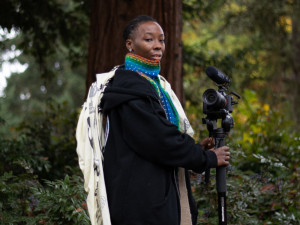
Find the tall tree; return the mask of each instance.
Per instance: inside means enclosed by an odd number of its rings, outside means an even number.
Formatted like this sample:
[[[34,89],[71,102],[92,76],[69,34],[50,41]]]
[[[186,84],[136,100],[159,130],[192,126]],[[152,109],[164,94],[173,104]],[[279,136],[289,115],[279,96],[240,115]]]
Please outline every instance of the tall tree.
[[[161,74],[171,83],[172,87],[179,99],[183,102],[183,81],[182,58],[182,44],[181,40],[182,22],[182,0],[171,0],[167,1],[159,0],[152,1],[136,0],[113,0],[109,1],[103,0],[92,0],[91,7],[92,7],[91,16],[88,67],[86,83],[87,91],[92,82],[96,80],[95,74],[108,71],[116,65],[123,64],[126,51],[125,44],[122,38],[122,32],[128,22],[138,15],[145,14],[153,17],[161,24],[166,36],[166,50],[165,55],[162,61],[162,69]]]

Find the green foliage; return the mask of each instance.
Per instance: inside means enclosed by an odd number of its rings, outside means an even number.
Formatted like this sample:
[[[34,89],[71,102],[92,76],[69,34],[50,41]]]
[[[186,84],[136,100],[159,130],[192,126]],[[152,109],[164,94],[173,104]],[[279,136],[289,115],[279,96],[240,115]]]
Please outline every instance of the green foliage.
[[[44,185],[41,184],[36,177],[26,174],[14,176],[12,172],[5,172],[3,176],[0,177],[0,194],[1,198],[0,207],[0,224],[29,224],[33,225],[38,224],[89,224],[89,219],[87,212],[86,203],[84,202],[85,194],[82,183],[84,182],[81,177],[75,175],[70,178],[67,174],[63,180],[57,180],[53,182],[46,180]]]
[[[83,182],[78,166],[75,138],[75,128],[77,121],[77,113],[69,108],[68,103],[60,104],[49,101],[46,110],[42,112],[35,112],[34,120],[25,120],[16,130],[18,136],[7,138],[0,137],[0,173],[4,175],[0,176],[0,224],[88,224],[89,220],[87,214],[85,199],[85,193],[83,189]],[[70,178],[68,174],[74,174]]]
[[[184,0],[182,8],[183,8],[183,19],[186,21],[192,20],[193,18],[198,17],[203,21],[209,20],[210,16],[210,14],[220,8],[226,1],[226,0],[205,1],[192,0]]]
[[[0,175],[0,224],[89,224],[81,175],[79,170],[76,151],[75,130],[78,113],[74,110],[82,104],[84,95],[84,77],[86,68],[89,14],[89,1],[75,1],[53,0],[41,3],[31,1],[5,0],[0,2],[0,27],[6,31],[13,29],[18,35],[12,39],[2,39],[0,45],[1,54],[18,48],[22,53],[18,58],[13,58],[9,61],[19,60],[21,63],[25,63],[29,66],[23,74],[12,74],[7,81],[7,86],[0,98]]]
[[[279,0],[273,1],[265,1],[253,0],[241,1],[237,0],[233,1],[206,1],[201,1],[197,5],[208,5],[218,4],[218,7],[213,7],[206,16],[210,19],[204,19],[199,15],[195,14],[188,20],[184,22],[184,30],[183,34],[185,70],[187,75],[193,75],[202,76],[204,70],[207,65],[213,65],[219,68],[226,74],[233,78],[234,82],[233,84],[235,89],[241,89],[248,88],[256,91],[261,99],[281,110],[292,120],[296,120],[294,127],[299,130],[299,114],[300,108],[298,102],[300,94],[299,88],[300,66],[298,58],[299,52],[300,35],[298,31],[299,23],[299,13],[300,5],[299,1],[283,1]],[[186,5],[193,4],[197,4],[193,1],[184,1]]]
[[[242,100],[234,110],[235,127],[226,139],[231,149],[231,166],[227,172],[227,200],[228,224],[296,224],[300,220],[299,207],[300,197],[298,193],[299,187],[299,159],[300,133],[294,130],[298,123],[291,115],[292,101],[285,101],[284,98],[294,99],[297,95],[294,87],[290,86],[289,96],[282,88],[291,74],[289,69],[292,65],[287,48],[281,48],[287,45],[290,34],[288,23],[291,15],[290,6],[287,2],[279,1],[274,2],[266,1],[262,3],[254,0],[249,1],[225,1],[222,8],[218,8],[215,14],[213,9],[206,19],[194,14],[192,18],[184,23],[183,39],[184,43],[184,70],[186,75],[184,83],[186,102],[185,108],[191,123],[196,132],[196,139],[200,140],[208,135],[206,128],[201,122],[201,118],[206,116],[202,114],[202,94],[208,88],[212,88],[212,83],[203,72],[208,65],[213,65],[219,68],[233,79],[231,90],[235,91],[242,95]],[[202,175],[194,175],[193,180],[193,188],[199,211],[199,224],[218,224],[217,197],[215,179],[215,170],[211,170],[211,181],[208,185],[204,185]],[[205,1],[202,5],[213,4],[213,1]],[[280,73],[286,74],[286,79],[282,79]]]
[[[33,183],[31,183],[32,177],[28,174],[23,174],[18,176],[14,176],[12,171],[8,172],[1,173],[0,180],[0,195],[1,199],[0,204],[0,220],[1,224],[19,224],[27,220],[27,215],[31,211],[29,198],[28,191]]]
[[[39,142],[43,152],[39,154],[50,162],[52,167],[50,174],[40,174],[40,176],[53,179],[60,178],[65,171],[66,165],[74,167],[77,163],[77,155],[75,151],[76,147],[75,133],[75,129],[77,122],[77,112],[71,109],[66,102],[59,104],[52,101],[48,101],[47,108],[45,111],[39,112],[34,112],[34,120],[29,120],[23,121],[17,129],[19,131],[25,134],[28,139],[34,139]]]
[[[300,187],[299,183],[300,175],[299,165],[300,153],[299,149],[300,143],[300,134],[291,129],[291,122],[285,119],[283,114],[275,110],[271,109],[269,105],[261,103],[254,91],[245,90],[243,94],[243,101],[241,101],[234,113],[235,127],[226,139],[231,149],[231,165],[227,172],[227,202],[228,218],[229,224],[297,224],[300,218],[300,209],[299,205],[300,197],[298,191]],[[201,180],[201,176],[194,178],[194,194],[199,207],[199,211],[200,217],[199,224],[216,224],[218,220],[217,209],[217,194],[215,188],[215,171],[212,170],[211,182],[206,186]]]
[[[45,3],[38,4],[33,1],[6,0],[0,2],[0,9],[1,13],[0,22],[0,28],[6,31],[13,29],[16,33],[16,37],[11,39],[9,38],[1,37],[0,50],[2,54],[15,50],[21,51],[22,55],[10,59],[11,63],[16,60],[28,66],[26,70],[20,74],[12,74],[7,80],[7,86],[4,91],[4,95],[0,97],[1,106],[0,111],[0,115],[7,123],[0,128],[0,132],[4,135],[8,134],[5,130],[15,128],[22,120],[31,120],[35,115],[31,112],[46,109],[49,99],[54,99],[60,103],[67,101],[72,108],[78,108],[82,103],[84,98],[85,88],[85,75],[86,71],[89,13],[89,1],[76,1],[52,0]]]
[[[87,212],[86,204],[82,201],[85,197],[85,193],[83,189],[83,180],[79,177],[75,176],[70,178],[67,174],[63,180],[57,180],[53,182],[49,181],[46,181],[46,187],[41,186],[32,188],[33,193],[32,198],[38,201],[36,206],[37,207],[33,210],[39,214],[34,219],[40,223],[47,224],[55,224],[59,225],[68,224],[75,224],[86,225],[90,224],[89,218]]]
[[[68,47],[69,56],[69,60],[77,64],[86,52],[81,49],[87,49],[87,43],[88,25],[89,21],[88,19],[90,6],[88,1],[83,1],[75,0],[71,1],[59,0],[51,0],[44,2],[38,2],[30,0],[3,0],[0,4],[0,26],[4,29],[10,30],[15,29],[22,32],[22,37],[17,44],[17,49],[23,50],[26,54],[34,56],[43,71],[43,75],[47,77],[47,75],[51,70],[47,61],[47,58],[57,52],[64,50],[64,46]]]
[[[241,94],[243,99],[234,111],[235,127],[226,140],[231,148],[231,166],[228,173],[228,224],[296,224],[300,219],[299,210],[299,158],[300,134],[293,130],[297,123],[299,104],[290,100],[299,98],[298,83],[293,79],[299,75],[298,45],[299,35],[295,32],[299,19],[299,1],[219,0],[183,0],[184,31],[182,35],[184,46],[184,70],[186,74],[184,85],[186,98],[186,111],[199,140],[209,134],[201,123],[202,113],[202,93],[213,84],[203,73],[206,66],[213,65],[219,68],[233,79],[232,90]],[[24,53],[17,59],[22,63],[28,63],[28,69],[22,74],[14,74],[8,80],[5,96],[0,98],[0,224],[89,224],[88,220],[81,175],[78,169],[74,134],[78,115],[73,109],[79,107],[82,102],[84,91],[84,79],[87,49],[90,1],[72,0],[74,1],[54,0],[40,2],[13,0],[2,0],[0,4],[0,26],[8,31],[14,28],[18,33],[17,38],[1,40],[0,47],[2,53],[8,50],[19,49]],[[201,180],[202,176],[195,176],[193,180],[194,193],[199,209],[199,224],[217,224],[217,202],[215,186],[215,171],[212,170],[211,184],[205,185]]]
[[[298,104],[291,100],[300,98],[295,88],[296,80],[292,86],[289,82],[291,76],[299,76],[291,71],[292,65],[300,65],[291,60],[291,52],[288,46],[292,45],[291,38],[291,22],[298,1],[263,1],[250,0],[248,1],[201,1],[197,3],[190,1],[184,1],[187,6],[195,4],[202,9],[198,14],[192,11],[192,16],[184,21],[184,31],[182,36],[184,44],[184,67],[185,75],[184,84],[186,103],[185,108],[193,128],[196,132],[196,139],[200,140],[208,135],[206,127],[202,125],[201,118],[206,116],[202,114],[202,94],[208,88],[212,88],[212,83],[203,72],[208,65],[216,66],[233,79],[230,89],[242,95],[242,100],[234,110],[235,127],[225,140],[231,149],[231,166],[227,172],[227,200],[228,224],[297,224],[300,219],[299,208],[300,197],[298,193],[300,175],[299,167],[300,133],[294,130],[298,123],[290,109],[297,113]],[[215,184],[215,170],[211,170],[211,181],[208,185],[204,184],[202,175],[193,175],[193,188],[199,211],[199,224],[218,224],[217,196]],[[206,6],[219,3],[218,7],[214,7],[205,15]],[[293,39],[299,38],[294,32]],[[186,14],[190,15],[187,9]]]
[[[45,154],[45,150],[39,140],[31,137],[27,137],[24,135],[17,138],[18,139],[10,140],[1,139],[0,146],[1,150],[0,155],[0,159],[2,163],[1,170],[6,171],[13,170],[17,173],[21,173],[24,169],[30,173],[36,172],[36,173],[44,171],[49,172],[51,166],[46,157],[42,155]]]
[[[78,108],[83,102],[85,86],[84,83],[84,76],[85,70],[83,65],[79,65],[75,68],[72,68],[69,62],[65,59],[63,54],[57,55],[49,60],[53,66],[53,76],[46,79],[39,79],[41,72],[38,66],[31,57],[22,54],[19,58],[22,60],[27,60],[28,67],[22,74],[12,74],[7,80],[7,86],[4,91],[4,96],[0,97],[1,105],[0,114],[7,123],[3,128],[14,127],[23,120],[32,120],[36,115],[32,112],[37,111],[46,110],[51,99],[51,98],[62,104],[67,101],[72,108]],[[10,111],[10,114],[5,113]]]

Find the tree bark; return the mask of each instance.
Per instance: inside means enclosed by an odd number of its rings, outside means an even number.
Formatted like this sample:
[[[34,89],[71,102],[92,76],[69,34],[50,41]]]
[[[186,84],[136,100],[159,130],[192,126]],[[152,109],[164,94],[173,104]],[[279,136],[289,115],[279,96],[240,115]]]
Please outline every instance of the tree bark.
[[[96,74],[106,72],[110,70],[117,65],[123,64],[126,52],[125,43],[122,38],[123,31],[127,23],[132,19],[139,15],[148,15],[157,20],[164,30],[166,38],[166,50],[161,63],[161,74],[170,82],[173,89],[177,95],[181,102],[183,102],[183,80],[182,43],[181,39],[182,25],[182,0],[154,0],[150,1],[140,0],[92,0],[92,5],[90,27],[89,53],[86,83],[87,92],[89,87],[96,79]]]

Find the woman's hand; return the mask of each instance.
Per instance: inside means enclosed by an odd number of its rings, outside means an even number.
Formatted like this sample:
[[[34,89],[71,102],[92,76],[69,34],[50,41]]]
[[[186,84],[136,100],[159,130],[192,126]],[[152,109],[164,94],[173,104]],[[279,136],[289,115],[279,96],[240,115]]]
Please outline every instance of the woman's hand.
[[[218,162],[218,166],[228,166],[229,164],[230,155],[229,148],[228,146],[223,146],[215,149],[211,149],[211,151],[214,151],[217,157]]]
[[[228,146],[224,146],[214,149],[215,145],[215,143],[214,138],[210,137],[206,137],[208,138],[204,138],[200,143],[201,146],[206,150],[214,151],[217,157],[218,162],[218,166],[225,166],[229,165],[229,161],[230,157],[229,147]]]
[[[206,137],[208,138],[204,138],[200,143],[200,144],[205,150],[209,150],[214,148],[215,144],[214,138],[210,137]]]

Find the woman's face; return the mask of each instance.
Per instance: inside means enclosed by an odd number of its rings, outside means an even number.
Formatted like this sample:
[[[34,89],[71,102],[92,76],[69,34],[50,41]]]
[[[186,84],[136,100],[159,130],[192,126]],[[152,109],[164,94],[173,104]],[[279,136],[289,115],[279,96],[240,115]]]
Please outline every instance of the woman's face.
[[[165,44],[164,39],[165,41],[164,33],[161,27],[158,23],[150,21],[146,22],[144,22],[138,25],[138,26],[133,32],[131,36],[126,42],[126,46],[128,49],[132,49],[134,53],[148,59],[154,60],[158,60],[160,61],[162,57],[165,50]]]

